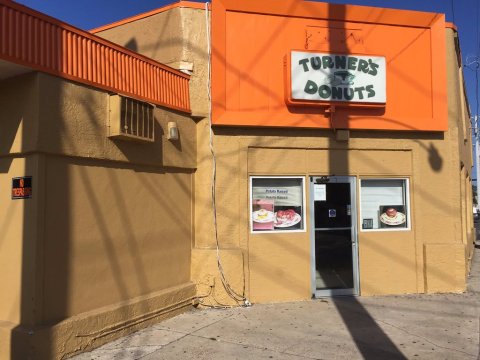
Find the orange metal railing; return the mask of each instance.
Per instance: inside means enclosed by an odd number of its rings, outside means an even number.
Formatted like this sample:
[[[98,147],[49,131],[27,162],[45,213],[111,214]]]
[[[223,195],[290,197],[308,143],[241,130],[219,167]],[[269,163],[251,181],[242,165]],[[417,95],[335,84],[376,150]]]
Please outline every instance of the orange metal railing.
[[[190,112],[189,93],[188,85],[189,76],[181,72],[91,34],[14,2],[6,0],[0,0],[0,59],[5,60],[41,71],[131,97],[185,112]]]

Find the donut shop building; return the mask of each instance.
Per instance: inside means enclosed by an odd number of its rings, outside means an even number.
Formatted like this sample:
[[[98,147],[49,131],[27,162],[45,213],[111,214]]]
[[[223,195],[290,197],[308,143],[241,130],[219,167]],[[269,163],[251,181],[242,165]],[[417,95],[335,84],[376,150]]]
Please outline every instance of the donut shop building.
[[[0,181],[2,197],[0,215],[0,272],[13,275],[0,278],[0,306],[0,342],[13,344],[0,349],[0,358],[55,358],[86,349],[183,311],[194,303],[210,306],[306,300],[321,296],[464,292],[474,247],[471,183],[472,160],[469,112],[464,87],[457,30],[439,14],[293,0],[213,0],[211,4],[183,1],[86,32],[10,1],[0,0],[3,23],[0,51],[0,127]]]
[[[473,248],[474,234],[471,213],[471,151],[469,111],[463,85],[461,58],[456,30],[452,24],[447,24],[443,14],[437,14],[300,1],[249,1],[213,0],[211,16],[211,115],[216,166],[216,197],[217,231],[225,273],[238,293],[243,291],[251,302],[291,301],[331,295],[370,295],[463,291]],[[207,293],[217,266],[215,262],[215,230],[210,221],[212,209],[210,205],[211,165],[207,119],[201,119],[197,126],[196,221],[195,241],[192,250],[192,275],[202,293]],[[114,40],[121,29],[110,28],[98,34]],[[227,299],[218,295],[219,303]]]

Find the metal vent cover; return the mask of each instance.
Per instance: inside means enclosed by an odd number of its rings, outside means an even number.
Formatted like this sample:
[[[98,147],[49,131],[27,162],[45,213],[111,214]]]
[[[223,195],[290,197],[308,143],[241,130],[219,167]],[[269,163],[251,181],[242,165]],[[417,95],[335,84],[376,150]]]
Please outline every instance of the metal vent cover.
[[[133,140],[153,142],[155,140],[154,133],[154,106],[148,103],[140,101],[130,98],[118,95],[111,95],[109,99],[109,130],[108,137],[113,138],[118,138],[128,140]]]

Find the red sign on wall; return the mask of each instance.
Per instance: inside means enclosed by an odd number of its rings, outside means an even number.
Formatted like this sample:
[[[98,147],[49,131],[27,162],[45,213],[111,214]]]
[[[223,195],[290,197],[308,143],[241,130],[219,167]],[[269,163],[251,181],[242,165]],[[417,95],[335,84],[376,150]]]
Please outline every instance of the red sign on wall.
[[[31,198],[32,196],[32,179],[31,175],[26,177],[21,177],[13,178],[12,181],[12,199],[24,199]]]

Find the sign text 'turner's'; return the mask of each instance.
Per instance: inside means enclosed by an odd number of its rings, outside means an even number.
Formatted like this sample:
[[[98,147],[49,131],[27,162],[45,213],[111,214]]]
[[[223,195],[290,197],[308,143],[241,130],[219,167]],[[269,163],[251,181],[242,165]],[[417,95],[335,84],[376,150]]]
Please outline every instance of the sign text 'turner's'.
[[[306,100],[367,103],[386,103],[386,66],[384,57],[304,52],[291,51],[291,72],[292,100]]]

